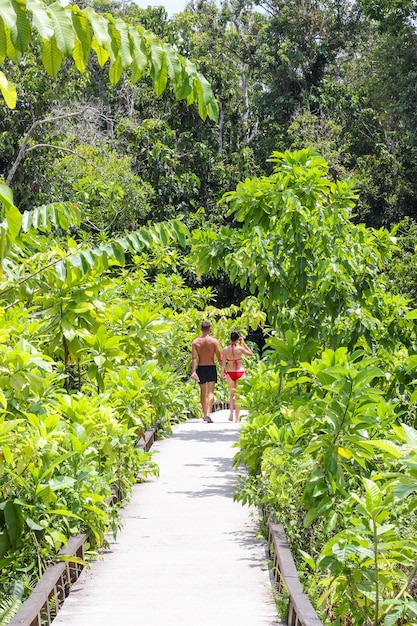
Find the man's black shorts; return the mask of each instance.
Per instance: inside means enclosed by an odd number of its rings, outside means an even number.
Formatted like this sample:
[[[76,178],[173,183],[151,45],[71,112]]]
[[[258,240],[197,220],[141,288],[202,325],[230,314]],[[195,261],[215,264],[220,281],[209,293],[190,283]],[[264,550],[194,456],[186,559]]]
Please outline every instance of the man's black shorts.
[[[209,382],[213,382],[217,383],[217,370],[215,365],[205,365],[197,367],[196,372],[199,378],[199,383],[204,384]]]

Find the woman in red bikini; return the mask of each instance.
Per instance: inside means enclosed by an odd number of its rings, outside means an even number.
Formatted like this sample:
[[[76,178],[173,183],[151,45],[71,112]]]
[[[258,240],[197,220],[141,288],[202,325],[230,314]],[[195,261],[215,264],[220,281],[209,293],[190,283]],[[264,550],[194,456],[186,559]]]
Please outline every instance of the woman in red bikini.
[[[222,355],[221,372],[222,378],[226,380],[229,388],[230,396],[230,410],[229,421],[239,422],[240,416],[240,406],[235,404],[236,397],[237,380],[246,374],[242,364],[242,356],[252,356],[253,352],[245,343],[244,339],[238,331],[232,331],[230,335],[231,344],[224,348]]]

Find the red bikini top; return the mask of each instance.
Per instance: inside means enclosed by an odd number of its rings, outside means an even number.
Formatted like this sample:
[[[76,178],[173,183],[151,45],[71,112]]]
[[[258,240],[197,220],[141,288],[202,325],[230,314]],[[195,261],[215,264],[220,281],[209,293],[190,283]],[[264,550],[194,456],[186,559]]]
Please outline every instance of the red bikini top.
[[[242,359],[225,359],[229,362],[234,362],[236,367],[238,366],[239,362]],[[231,343],[232,352],[233,354],[234,348],[236,345],[236,343]]]

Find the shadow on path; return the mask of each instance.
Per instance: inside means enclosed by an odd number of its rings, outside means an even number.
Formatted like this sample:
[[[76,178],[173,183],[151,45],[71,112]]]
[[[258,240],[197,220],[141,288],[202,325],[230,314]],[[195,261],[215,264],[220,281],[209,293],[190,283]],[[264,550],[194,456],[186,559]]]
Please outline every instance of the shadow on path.
[[[238,435],[235,430],[227,431],[216,427],[212,424],[207,424],[207,431],[203,431],[200,429],[187,430],[174,432],[170,437],[170,439],[175,440],[177,439],[185,441],[197,441],[203,443],[211,442],[216,443],[226,443],[228,442],[233,443],[237,441]]]
[[[160,467],[160,478],[150,478],[134,487],[131,501],[123,511],[124,525],[117,537],[83,575],[55,620],[54,626],[269,626],[283,626],[278,618],[267,567],[268,558],[264,543],[258,536],[257,511],[234,501],[234,488],[239,477],[232,465],[234,453],[233,445],[239,437],[240,425],[228,422],[226,413],[213,414],[214,424],[206,424],[199,420],[178,425],[170,437],[156,442],[154,459]]]

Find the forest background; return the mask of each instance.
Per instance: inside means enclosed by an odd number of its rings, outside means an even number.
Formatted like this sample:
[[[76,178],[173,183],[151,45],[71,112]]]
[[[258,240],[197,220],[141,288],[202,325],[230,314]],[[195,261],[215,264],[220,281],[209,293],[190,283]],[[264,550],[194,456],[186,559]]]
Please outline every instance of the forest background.
[[[175,99],[170,91],[155,94],[155,81],[146,76],[134,84],[125,73],[114,86],[93,55],[82,75],[66,59],[54,79],[41,67],[42,43],[35,36],[20,63],[4,62],[7,74],[18,86],[17,107],[0,110],[0,170],[23,217],[19,238],[9,210],[9,238],[3,248],[2,320],[0,468],[3,480],[0,507],[1,590],[12,598],[22,597],[68,535],[86,527],[99,546],[110,526],[117,531],[117,515],[106,510],[111,484],[126,494],[136,475],[125,470],[158,471],[149,459],[134,451],[130,442],[158,417],[168,423],[199,404],[188,381],[190,344],[203,312],[215,319],[222,343],[235,323],[263,348],[264,330],[272,330],[264,360],[246,391],[255,413],[241,441],[240,459],[254,472],[240,499],[284,507],[286,495],[279,493],[279,464],[296,467],[279,447],[299,453],[301,440],[310,438],[325,412],[319,413],[335,390],[345,403],[336,433],[326,433],[312,453],[318,468],[298,463],[300,500],[306,528],[305,562],[314,570],[322,516],[326,517],[325,537],[333,534],[348,510],[343,472],[353,493],[364,493],[376,511],[382,498],[372,482],[383,456],[374,461],[355,407],[350,415],[354,387],[372,417],[368,426],[375,439],[389,432],[388,417],[397,423],[406,415],[410,430],[394,432],[399,441],[416,442],[412,372],[416,365],[413,315],[406,314],[406,300],[415,305],[415,224],[416,6],[412,1],[306,2],[288,0],[252,5],[246,2],[191,2],[185,11],[169,18],[164,8],[143,9],[132,3],[84,2],[79,5],[143,25],[196,64],[212,86],[219,105],[219,117],[201,119],[198,108]],[[374,610],[375,580],[358,584],[355,567],[357,624],[365,609],[375,613],[372,624],[417,615],[417,603],[395,601]],[[392,538],[394,573],[384,579],[390,597],[392,580],[405,593],[413,580],[416,546],[409,543],[410,557],[397,568],[398,538]],[[279,193],[271,205],[275,182],[294,191],[303,208],[295,217],[291,203],[281,205]],[[283,270],[270,255],[271,245],[288,260],[285,288],[273,290],[273,275]],[[366,234],[359,226],[396,228],[398,246],[391,255],[386,231]],[[324,569],[344,563],[346,551],[332,546],[322,560]],[[321,459],[318,448],[331,450],[342,431],[349,443]],[[298,413],[300,424],[291,441],[285,419]],[[373,444],[398,462],[396,443]],[[294,538],[301,513],[286,506]],[[310,284],[309,270],[323,267],[324,279]],[[380,480],[378,490],[393,499],[394,485]],[[288,254],[279,248],[292,240],[303,254]],[[280,151],[302,149],[316,150],[329,165],[309,151],[283,156]],[[398,299],[383,295],[381,272]],[[345,615],[343,583],[330,609],[340,604]],[[266,489],[259,492],[259,470],[265,462]],[[194,231],[194,258],[183,253]],[[306,377],[297,370],[307,357],[311,362]],[[272,443],[279,452],[272,461],[265,452]],[[358,466],[367,474],[365,487],[359,483]],[[220,203],[222,196],[237,187],[241,190]],[[368,576],[370,562],[362,561],[362,575]],[[300,406],[309,407],[310,422],[301,413]],[[275,399],[289,403],[279,413]],[[327,200],[335,213],[325,219]],[[365,355],[349,352],[359,344]],[[408,482],[402,496],[415,490]],[[380,370],[365,356],[370,351]],[[273,397],[262,385],[274,385]],[[340,267],[330,256],[340,254]],[[334,502],[341,509],[334,519]]]
[[[270,174],[273,167],[267,162],[272,151],[313,147],[329,162],[333,178],[354,177],[359,192],[355,220],[377,228],[399,223],[406,217],[415,218],[417,187],[415,173],[416,133],[415,79],[416,57],[415,7],[413,2],[273,1],[254,6],[249,2],[190,2],[185,11],[169,18],[164,7],[143,9],[134,3],[89,2],[79,4],[122,17],[128,23],[144,25],[194,63],[210,82],[220,106],[219,123],[201,121],[196,110],[174,100],[168,91],[156,98],[145,79],[134,85],[125,74],[116,86],[110,85],[98,63],[91,58],[83,76],[67,62],[55,80],[39,66],[35,42],[31,54],[25,54],[24,63],[13,67],[11,76],[20,84],[17,108],[12,111],[3,106],[0,116],[0,168],[13,190],[15,203],[21,210],[55,201],[71,200],[82,205],[87,232],[103,237],[156,220],[164,220],[181,214],[190,228],[223,223],[227,216],[217,200],[247,176]],[[394,278],[395,285],[413,290],[414,274],[412,269],[404,276]],[[220,302],[232,302],[235,296],[229,285],[219,294]],[[21,144],[35,121],[26,149],[22,154]],[[403,223],[405,235],[413,227]],[[38,123],[54,116],[57,121]],[[406,242],[406,254],[414,252]]]
[[[211,84],[221,109],[218,123],[200,121],[198,113],[183,102],[175,102],[168,91],[156,98],[145,80],[133,85],[125,75],[116,87],[109,85],[105,73],[91,57],[87,72],[81,75],[68,63],[54,80],[40,66],[35,52],[25,55],[24,64],[13,67],[14,79],[20,84],[17,107],[12,111],[2,106],[0,153],[1,170],[13,189],[15,202],[22,210],[54,201],[81,201],[84,212],[93,211],[89,218],[91,232],[105,234],[182,214],[190,226],[223,222],[225,216],[218,204],[219,198],[247,176],[272,173],[268,159],[272,151],[313,147],[329,162],[333,178],[355,177],[360,192],[356,210],[356,220],[378,228],[400,222],[406,216],[415,217],[417,188],[415,173],[416,134],[415,75],[417,49],[413,2],[309,2],[273,0],[256,9],[248,2],[190,2],[186,11],[169,18],[163,7],[143,9],[133,3],[88,2],[79,4],[119,16],[129,23],[140,23],[172,45],[198,67]],[[18,155],[22,141],[35,121],[79,111],[80,115],[39,125],[31,132],[29,148],[11,180],[10,173]]]

